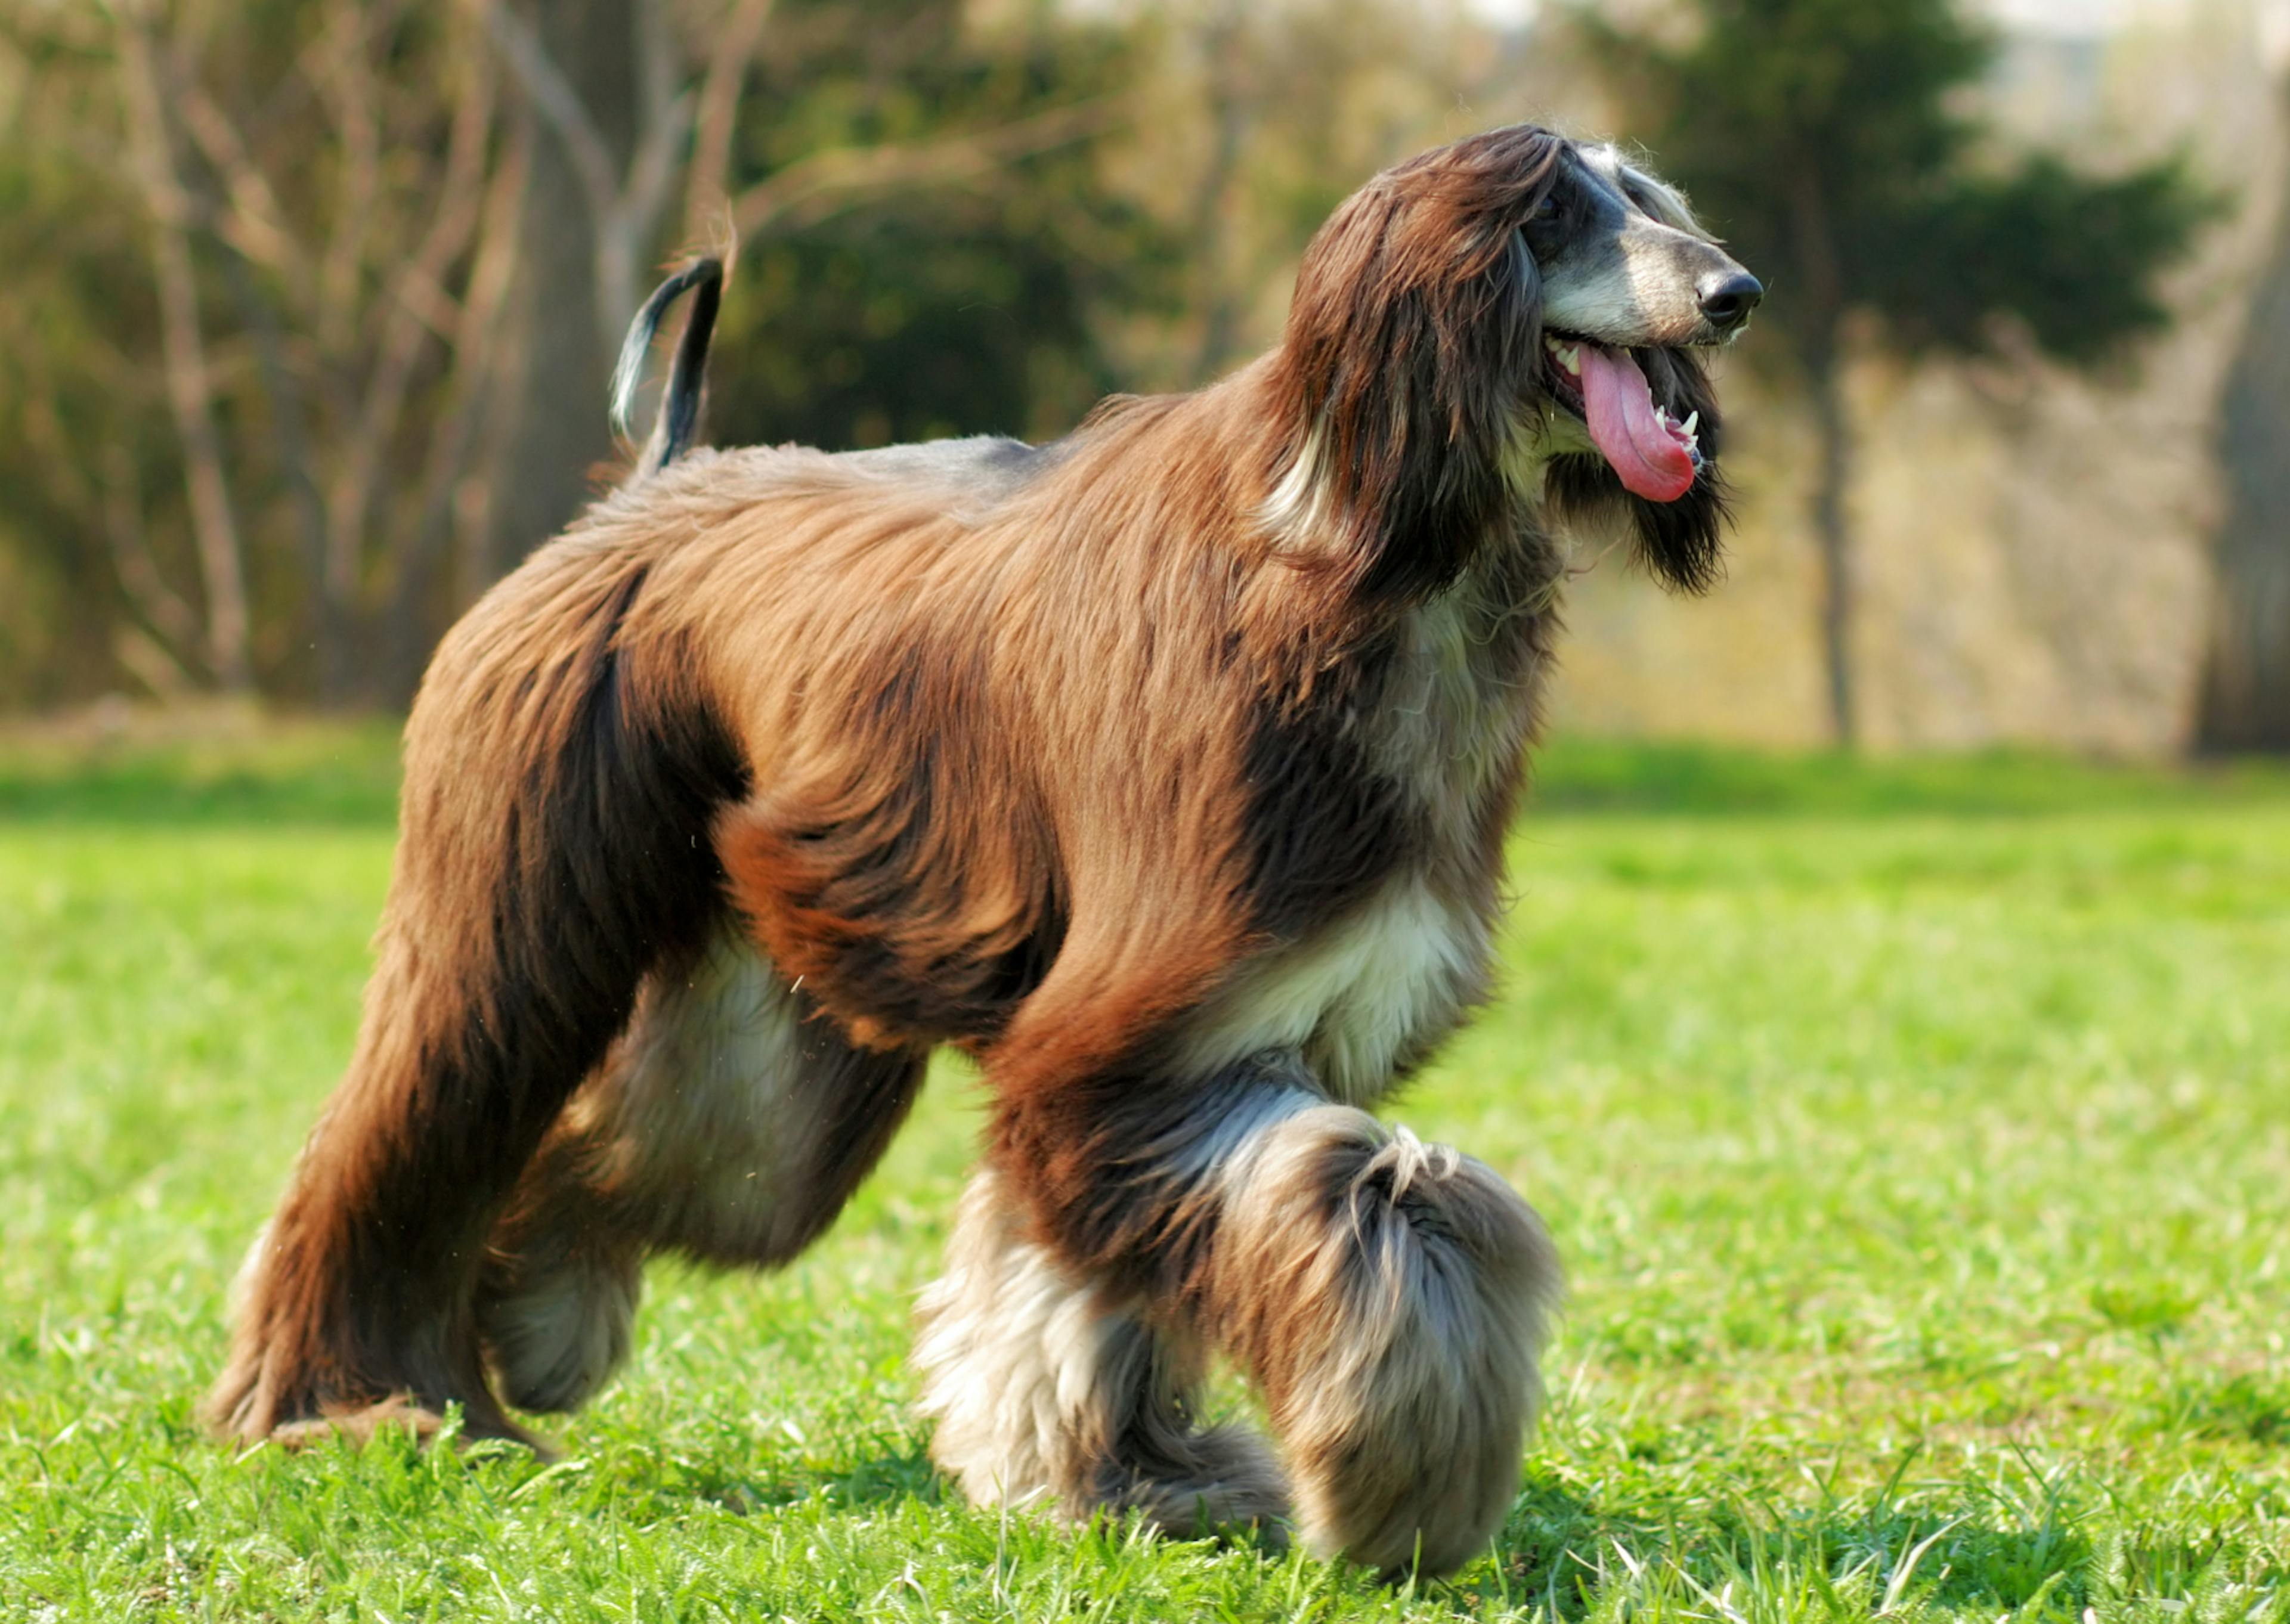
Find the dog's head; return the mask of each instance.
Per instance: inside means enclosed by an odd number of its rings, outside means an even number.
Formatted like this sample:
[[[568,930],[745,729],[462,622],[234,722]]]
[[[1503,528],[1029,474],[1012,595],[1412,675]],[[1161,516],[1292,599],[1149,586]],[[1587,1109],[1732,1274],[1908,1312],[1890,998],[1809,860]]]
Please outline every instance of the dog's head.
[[[1369,575],[1422,581],[1453,573],[1459,540],[1508,495],[1546,499],[1573,516],[1620,510],[1635,532],[1641,558],[1669,583],[1698,590],[1717,572],[1726,493],[1717,466],[1721,427],[1701,353],[1740,334],[1763,291],[1700,227],[1680,197],[1611,147],[1581,144],[1533,126],[1509,126],[1428,153],[1381,174],[1340,207],[1307,250],[1284,349],[1304,430],[1286,470],[1309,469],[1316,508],[1379,526],[1381,556]]]

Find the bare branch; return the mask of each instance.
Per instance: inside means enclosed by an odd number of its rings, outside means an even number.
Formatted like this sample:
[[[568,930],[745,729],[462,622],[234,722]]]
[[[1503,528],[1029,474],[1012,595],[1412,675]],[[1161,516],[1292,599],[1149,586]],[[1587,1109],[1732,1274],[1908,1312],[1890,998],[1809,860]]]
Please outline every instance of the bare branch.
[[[691,113],[690,95],[676,93],[665,29],[656,4],[649,6],[637,40],[642,127],[625,178],[621,175],[605,140],[538,36],[500,0],[477,0],[485,27],[544,119],[562,140],[587,196],[594,251],[596,318],[600,342],[608,352],[637,298],[640,272],[670,185]]]
[[[727,180],[739,107],[746,75],[758,49],[775,0],[733,0],[724,20],[716,30],[707,51],[708,68],[700,92],[685,204],[685,230],[697,237],[728,212]]]
[[[373,103],[373,72],[366,44],[372,33],[388,25],[389,7],[377,12],[356,0],[336,0],[331,30],[340,39],[317,84],[322,99],[332,108],[342,144],[341,177],[332,228],[318,275],[317,332],[328,349],[346,348],[352,338],[365,244],[374,220],[376,200],[380,188],[381,131]]]
[[[118,663],[145,685],[159,700],[170,701],[178,700],[196,687],[181,662],[153,636],[129,622],[116,626],[113,637],[113,653]]]
[[[184,460],[186,479],[205,596],[208,663],[227,691],[244,692],[252,686],[249,618],[239,535],[222,464],[188,240],[192,207],[180,182],[155,42],[142,12],[122,9],[116,25],[122,94],[135,168],[154,219],[153,253],[162,321],[164,370]]]
[[[228,207],[216,212],[212,228],[233,248],[249,260],[266,267],[298,284],[307,276],[307,252],[285,222],[285,213],[260,166],[253,161],[235,124],[196,78],[186,75],[172,86],[187,131],[203,159],[223,185]]]
[[[501,332],[518,261],[519,219],[530,161],[530,133],[521,123],[514,127],[484,206],[484,222],[455,342],[455,366],[451,396],[425,472],[415,556],[423,556],[450,525],[457,527],[460,571],[455,596],[463,603],[473,600],[487,581],[483,564],[492,524],[490,484],[474,481],[473,500],[460,500],[460,469],[478,440],[486,404],[500,370]]]
[[[415,502],[400,508],[374,584],[378,600],[386,604],[383,692],[394,700],[412,692],[427,655],[431,631],[425,614],[436,601],[456,518],[467,515],[470,532],[482,538],[486,529],[484,481],[465,479],[498,374],[499,333],[516,264],[528,132],[521,122],[512,127],[482,200],[476,252],[454,330],[447,339],[452,359],[444,404],[431,422]],[[446,596],[464,599],[475,594],[456,589]]]
[[[680,148],[691,122],[692,99],[688,92],[673,96],[662,104],[645,131],[631,164],[628,184],[620,203],[621,212],[631,221],[642,223],[647,230],[657,220],[676,173]],[[623,318],[629,312],[621,310],[617,316]]]
[[[637,109],[639,123],[647,130],[657,128],[667,119],[671,104],[681,97],[679,52],[663,0],[630,0],[635,29]]]
[[[973,183],[994,175],[1012,162],[1084,140],[1117,126],[1127,112],[1118,100],[1106,100],[1055,109],[988,132],[910,144],[825,149],[798,160],[741,194],[732,205],[734,228],[742,241],[778,225],[809,226],[874,196],[901,190]]]
[[[117,579],[132,607],[176,649],[196,649],[201,641],[198,617],[189,604],[165,582],[148,538],[132,457],[123,444],[114,441],[106,450],[104,486],[99,505]]]
[[[345,613],[353,608],[359,592],[367,532],[383,459],[394,438],[427,333],[412,289],[440,289],[449,267],[464,252],[477,226],[485,185],[484,169],[494,111],[494,82],[489,61],[473,52],[465,70],[469,77],[455,106],[435,213],[421,240],[394,276],[375,363],[346,455],[328,492],[328,545],[325,588],[331,601]]]
[[[611,216],[621,188],[608,146],[572,85],[567,82],[534,32],[500,0],[476,0],[484,26],[536,108],[562,140],[588,194],[594,220],[601,222]]]
[[[676,171],[677,156],[691,113],[691,97],[678,94],[661,107],[641,139],[631,165],[628,184],[597,228],[598,333],[605,349],[609,353],[639,299],[641,264],[654,237]]]
[[[1205,68],[1211,137],[1210,155],[1195,195],[1189,239],[1201,276],[1204,319],[1189,381],[1197,385],[1210,381],[1221,372],[1235,350],[1245,296],[1235,285],[1229,265],[1232,248],[1229,216],[1245,136],[1258,112],[1244,41],[1244,16],[1236,0],[1225,0],[1206,20],[1200,42]]]
[[[425,267],[413,260],[402,263],[388,289],[388,298],[401,307],[431,335],[449,346],[459,324],[460,303],[441,276],[429,274]]]
[[[278,312],[258,288],[249,260],[228,251],[221,257],[224,278],[257,358],[256,375],[269,410],[268,436],[297,524],[304,568],[303,584],[313,597],[321,697],[332,702],[346,694],[351,651],[324,591],[326,550],[326,516],[307,426],[305,391],[288,357],[288,340]]]

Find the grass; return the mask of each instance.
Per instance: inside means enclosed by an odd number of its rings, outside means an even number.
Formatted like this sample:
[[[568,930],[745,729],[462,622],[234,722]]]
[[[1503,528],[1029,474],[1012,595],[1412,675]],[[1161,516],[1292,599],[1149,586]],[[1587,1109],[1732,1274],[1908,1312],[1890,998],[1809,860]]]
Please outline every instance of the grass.
[[[931,1474],[902,1358],[910,1295],[930,1276],[975,1126],[968,1084],[951,1073],[828,1241],[772,1278],[656,1269],[633,1366],[594,1408],[561,1428],[557,1466],[494,1450],[226,1451],[200,1437],[191,1405],[220,1356],[225,1283],[346,1052],[389,854],[388,730],[305,729],[212,741],[0,740],[0,1619],[1459,1619],[2290,1620],[2290,780],[2251,769],[2190,778],[2014,758],[1889,766],[1578,744],[1557,748],[1516,848],[1506,993],[1393,1114],[1485,1156],[1541,1207],[1571,1266],[1572,1307],[1549,1365],[1556,1397],[1501,1539],[1453,1581],[1392,1591],[1312,1561],[967,1509]]]

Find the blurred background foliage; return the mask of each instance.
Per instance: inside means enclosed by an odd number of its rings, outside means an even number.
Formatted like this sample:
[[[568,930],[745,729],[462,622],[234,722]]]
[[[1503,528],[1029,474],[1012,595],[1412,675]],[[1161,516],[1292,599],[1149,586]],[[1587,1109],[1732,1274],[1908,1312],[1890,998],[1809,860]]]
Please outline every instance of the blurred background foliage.
[[[0,708],[54,709],[151,701],[385,710],[403,704],[436,636],[475,596],[575,512],[607,460],[603,381],[621,325],[662,263],[690,248],[737,249],[710,402],[714,438],[846,447],[984,430],[1054,436],[1109,389],[1193,388],[1275,339],[1296,255],[1327,209],[1376,167],[1463,132],[1525,116],[1640,142],[1773,286],[1761,329],[1729,362],[1742,516],[1732,580],[1709,602],[1675,602],[1585,557],[1560,716],[1577,731],[1899,748],[2031,744],[2159,757],[2198,748],[2290,749],[2290,237],[2283,222],[2285,0],[1643,0],[1592,8],[1474,0],[0,0]]]
[[[2012,341],[2060,361],[2091,365],[2172,324],[2158,275],[2185,260],[2217,202],[2177,156],[2089,177],[2056,152],[1987,153],[1987,126],[1958,100],[1993,71],[1998,44],[1949,0],[1694,0],[1692,34],[1678,43],[1585,10],[1581,20],[1600,59],[1628,85],[1645,137],[1746,260],[1790,293],[1767,313],[1795,364],[1820,443],[1811,512],[1822,554],[1823,650],[1833,737],[1848,747],[1860,734],[1853,644],[1852,422],[1842,388],[1852,349],[1845,326],[1858,316],[1868,336],[1906,354],[1995,355]]]
[[[765,231],[744,254],[723,315],[711,398],[711,431],[721,443],[802,443],[841,449],[983,432],[1054,436],[1126,379],[1100,336],[1100,314],[1172,308],[1181,246],[1174,233],[1102,176],[1094,146],[1119,116],[1119,100],[1139,67],[1139,41],[1113,24],[1038,19],[1033,27],[994,31],[973,28],[952,0],[804,0],[775,8],[773,40],[749,81],[750,105],[779,109],[739,129],[730,179],[735,192],[767,183],[821,150],[876,149],[927,141],[950,130],[1039,128],[1038,146],[959,186],[901,188],[893,200],[853,195],[807,212],[802,228]]]

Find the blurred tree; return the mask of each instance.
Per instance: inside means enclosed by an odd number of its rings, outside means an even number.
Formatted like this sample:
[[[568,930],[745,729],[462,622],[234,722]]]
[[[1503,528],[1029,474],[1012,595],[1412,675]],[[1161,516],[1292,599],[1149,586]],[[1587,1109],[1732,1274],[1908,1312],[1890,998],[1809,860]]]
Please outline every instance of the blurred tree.
[[[2222,402],[2220,452],[2230,499],[2214,550],[2215,577],[2211,629],[2197,722],[2197,748],[2210,751],[2259,750],[2290,753],[2290,176],[2286,176],[2273,245],[2251,300],[2243,338],[2228,376]]]
[[[196,577],[187,550],[169,548],[180,527],[145,522],[150,508],[177,510],[187,500],[162,402],[145,359],[159,350],[146,214],[121,164],[91,164],[58,139],[58,132],[116,131],[117,78],[89,48],[99,34],[93,19],[73,29],[25,28],[12,7],[0,4],[0,695],[45,703],[100,689],[126,668],[158,692],[188,686],[206,636],[198,604],[163,584],[148,593],[162,564],[188,583]],[[103,151],[116,159],[116,134]]]
[[[486,31],[523,91],[513,114],[530,148],[517,226],[517,291],[508,309],[494,405],[500,414],[482,574],[490,580],[572,518],[590,494],[589,472],[613,452],[602,413],[575,404],[602,401],[621,328],[646,291],[644,273],[659,244],[688,119],[681,49],[661,0],[585,0],[585,4],[509,5],[503,0],[479,0]]]
[[[1658,26],[1633,31],[1587,11],[1576,14],[1595,52],[1616,80],[1665,176],[1686,187],[1704,217],[1773,290],[1760,320],[1777,330],[1808,391],[1821,449],[1811,507],[1823,560],[1822,637],[1835,738],[1849,747],[1857,737],[1852,635],[1853,543],[1848,505],[1854,439],[1841,380],[1854,334],[1906,354],[1990,354],[2021,340],[2050,358],[2089,365],[2172,319],[2157,286],[2161,273],[2185,255],[2217,201],[2174,159],[2098,177],[2050,154],[2003,158],[1965,100],[1991,63],[1993,42],[1943,0],[1685,0],[1683,33]]]
[[[491,60],[466,11],[330,0],[55,7],[0,0],[0,86],[21,65],[0,172],[29,184],[0,265],[0,311],[24,390],[0,394],[0,459],[24,447],[19,489],[41,532],[18,545],[71,562],[70,604],[92,630],[56,660],[63,693],[116,684],[122,669],[156,692],[261,687],[340,702],[378,692],[376,647],[383,629],[430,606],[419,559],[451,511],[474,408],[451,388],[498,315],[499,258],[476,247],[502,195]]]
[[[1125,117],[1125,31],[1022,3],[981,20],[949,0],[111,0],[90,7],[0,0],[0,701],[67,700],[136,681],[157,693],[245,687],[332,704],[402,701],[457,609],[577,510],[607,443],[603,383],[623,324],[680,232],[698,246],[751,243],[724,374],[753,373],[776,403],[718,414],[725,437],[861,439],[1061,420],[1110,381],[1093,340],[1101,314],[1142,286],[1151,244],[1098,179],[1093,142]]]
[[[725,443],[800,442],[837,448],[987,431],[1040,436],[1061,432],[1120,380],[1099,340],[1103,313],[1165,304],[1174,263],[1166,235],[1102,180],[1092,139],[1127,119],[1127,86],[1137,64],[1131,35],[1035,8],[986,26],[962,0],[780,0],[748,79],[748,92],[775,116],[743,124],[723,157],[721,208],[744,245],[721,320],[711,385],[710,428]]]
[[[251,629],[239,526],[225,475],[191,251],[195,207],[183,179],[171,96],[161,70],[150,7],[128,0],[118,7],[116,46],[132,167],[152,219],[151,241],[161,324],[163,368],[180,446],[205,608],[204,655],[220,687],[240,694],[252,691]]]
[[[674,181],[685,173],[684,241],[720,252],[750,244],[718,333],[714,431],[726,441],[799,439],[831,446],[984,427],[1019,428],[1042,414],[1038,396],[1076,373],[1102,392],[1084,309],[1091,297],[1123,298],[1126,284],[1066,270],[1085,228],[1105,225],[1109,207],[1087,143],[1120,116],[1110,91],[1123,36],[1036,6],[1002,26],[981,27],[956,0],[610,0],[576,7],[468,0],[521,92],[515,127],[530,142],[516,254],[520,285],[500,329],[481,580],[502,572],[577,513],[611,449],[603,427],[604,379],[669,233]]]
[[[1155,387],[1189,388],[1212,381],[1277,336],[1297,257],[1331,210],[1371,173],[1437,142],[1501,120],[1490,103],[1540,100],[1522,72],[1525,31],[1494,36],[1454,0],[1156,0],[1149,9],[1157,63],[1148,85],[1149,140],[1135,142],[1126,183],[1181,240],[1185,265],[1179,321],[1155,324],[1137,364]]]

